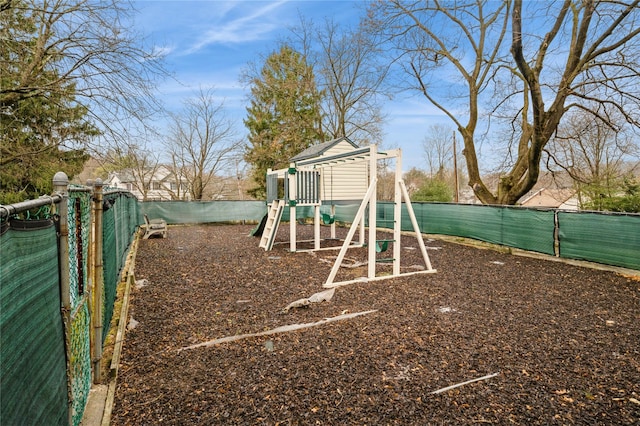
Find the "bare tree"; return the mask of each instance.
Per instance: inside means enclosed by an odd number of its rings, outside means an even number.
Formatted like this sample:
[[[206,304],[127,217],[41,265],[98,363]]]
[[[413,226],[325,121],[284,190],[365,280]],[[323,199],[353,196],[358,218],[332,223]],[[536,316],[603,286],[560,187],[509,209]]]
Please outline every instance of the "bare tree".
[[[384,117],[381,106],[381,98],[387,96],[383,85],[389,66],[380,54],[381,45],[375,34],[368,33],[361,28],[354,29],[341,27],[331,19],[326,19],[321,26],[316,26],[312,23],[301,18],[301,25],[293,30],[296,39],[293,43],[297,44],[313,66],[319,88],[322,92],[322,123],[324,135],[330,139],[345,136],[360,144],[378,143],[382,142]]]
[[[627,123],[639,124],[640,98],[638,94],[640,49],[638,37],[640,33],[638,1],[594,1],[530,2],[523,12],[522,0],[495,2],[481,0],[451,3],[393,0],[376,2],[372,7],[370,25],[374,29],[385,33],[396,52],[396,59],[409,79],[406,87],[415,89],[451,119],[462,137],[470,185],[482,203],[513,204],[536,184],[539,175],[542,152],[567,111],[575,108],[589,111],[594,117],[601,113],[588,107],[596,102],[608,111],[619,110]],[[478,155],[479,131],[497,118],[500,124],[511,126],[515,157],[494,192],[482,180]]]
[[[147,201],[151,184],[160,166],[159,155],[156,151],[148,147],[145,138],[137,143],[132,141],[125,144],[120,144],[106,151],[101,157],[102,169],[107,172],[115,172],[130,176],[133,189],[141,194],[143,201]]]
[[[588,113],[581,111],[567,117],[566,121],[559,127],[555,136],[545,149],[547,157],[547,168],[551,171],[562,171],[567,173],[574,183],[581,204],[597,205],[599,198],[617,196],[623,186],[624,178],[633,173],[634,169],[639,167],[640,147],[627,132],[614,129],[606,122],[599,119],[595,119]]]
[[[430,126],[428,131],[423,140],[423,147],[430,177],[436,177],[444,180],[445,170],[452,168],[453,156],[452,129],[442,124],[435,124]]]
[[[405,173],[404,172],[403,178],[408,192],[410,196],[420,188],[424,185],[428,178],[427,174],[422,170],[416,168],[412,168]]]
[[[217,174],[223,171],[229,161],[233,160],[233,155],[240,148],[240,143],[236,138],[233,123],[226,117],[223,102],[217,101],[212,90],[201,90],[197,97],[186,101],[182,112],[173,116],[173,123],[170,136],[165,145],[170,156],[176,180],[184,179],[188,185],[192,200],[201,200],[205,191]],[[213,191],[213,187],[208,190]]]
[[[163,67],[161,56],[150,46],[144,46],[144,38],[134,32],[131,22],[134,11],[132,5],[128,1],[109,0],[96,2],[88,0],[6,0],[2,2],[3,31],[29,22],[32,27],[29,43],[21,47],[9,35],[1,41],[3,48],[11,44],[15,53],[7,57],[8,63],[1,65],[18,73],[9,80],[3,80],[0,86],[0,108],[5,114],[12,109],[17,103],[26,99],[45,99],[67,96],[71,87],[76,103],[86,108],[88,117],[104,136],[103,144],[110,144],[116,141],[126,143],[132,128],[141,126],[146,120],[160,109],[155,93],[155,82],[167,75]]]

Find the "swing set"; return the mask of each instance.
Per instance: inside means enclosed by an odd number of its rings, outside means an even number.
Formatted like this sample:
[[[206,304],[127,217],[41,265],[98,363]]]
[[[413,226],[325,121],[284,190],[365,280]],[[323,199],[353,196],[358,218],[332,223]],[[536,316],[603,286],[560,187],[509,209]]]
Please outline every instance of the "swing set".
[[[335,206],[333,196],[333,165],[330,168],[330,177],[331,181],[329,186],[330,186],[331,193],[330,198],[331,202],[330,206],[331,210],[330,213],[321,212],[322,222],[326,225],[330,225],[334,224],[335,220]],[[323,185],[323,199],[327,200],[326,193],[326,187],[327,186]]]
[[[323,287],[329,288],[358,282],[379,280],[424,273],[436,273],[430,262],[401,172],[401,149],[378,151],[376,144],[363,148],[354,148],[337,154],[307,158],[291,163],[289,168],[275,171],[269,170],[267,174],[267,192],[270,206],[259,247],[271,250],[285,204],[288,204],[290,218],[289,222],[290,230],[289,251],[297,252],[339,249],[339,254]],[[378,160],[395,159],[394,188],[393,235],[392,239],[377,239],[377,174]],[[359,206],[346,237],[339,246],[321,248],[320,223],[331,226],[331,239],[336,240],[336,200],[359,200]],[[424,269],[401,273],[401,216],[403,203],[409,216],[424,262]],[[334,282],[348,249],[356,247],[367,247],[367,276],[348,281]],[[313,249],[297,249],[296,231],[298,224],[296,217],[296,208],[312,206],[314,210],[314,230]],[[377,263],[392,263],[392,274],[376,274]],[[391,258],[379,258],[376,254],[388,251],[390,243],[393,251]],[[278,180],[284,181],[284,198],[278,198]],[[324,202],[330,205],[330,213],[319,211]],[[368,233],[365,229],[365,216],[368,212]],[[358,241],[353,241],[357,230],[359,234]],[[365,234],[367,234],[369,244],[365,244]]]

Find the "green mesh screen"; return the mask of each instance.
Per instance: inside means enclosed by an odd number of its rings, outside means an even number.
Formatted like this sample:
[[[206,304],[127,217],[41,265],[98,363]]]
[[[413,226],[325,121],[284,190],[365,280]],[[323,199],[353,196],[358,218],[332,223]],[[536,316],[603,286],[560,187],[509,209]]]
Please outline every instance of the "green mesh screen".
[[[3,424],[68,425],[68,400],[63,326],[60,308],[61,304],[58,282],[58,256],[56,230],[51,221],[31,221],[28,226],[40,228],[24,230],[10,229],[0,236],[1,255],[0,272],[0,416]],[[13,220],[12,226],[19,227],[23,224]]]
[[[51,206],[46,204],[35,213],[27,211],[22,214],[30,220],[3,222],[0,240],[0,370],[0,423],[12,424],[80,425],[91,386],[91,366],[90,339],[91,325],[89,291],[89,249],[91,229],[91,192],[85,187],[71,187],[68,201],[68,230],[70,307],[68,327],[65,332],[61,311],[57,234],[52,221],[37,219],[50,216]],[[104,339],[109,331],[120,273],[125,263],[129,248],[139,224],[138,202],[130,193],[105,193],[104,236]],[[65,338],[67,343],[65,358]]]
[[[554,245],[555,211],[549,211],[518,208],[502,207],[502,222],[503,235],[501,244],[506,246],[553,255],[555,254]]]
[[[311,206],[301,206],[295,208],[296,214],[296,219],[310,218],[314,218],[314,208]],[[285,206],[282,217],[282,221],[286,222],[290,221],[291,211],[289,206]]]
[[[606,264],[635,269],[640,269],[640,215],[606,214],[590,212],[558,212],[560,251],[561,257],[593,261]]]
[[[335,211],[334,220],[339,221],[337,222],[351,223],[355,217],[361,204],[357,201],[350,202],[346,201],[342,201],[341,204],[335,204]],[[315,214],[315,210],[313,206],[298,206],[296,209],[296,219],[300,219],[313,218]],[[331,204],[325,204],[320,207],[321,214],[331,214]],[[284,210],[282,220],[285,221],[289,221],[290,215],[290,210],[288,206]]]
[[[71,384],[72,402],[72,425],[76,426],[80,424],[89,395],[92,381],[91,368],[90,337],[89,337],[91,321],[89,311],[89,304],[86,302],[78,306],[72,314],[70,328],[70,335],[69,350],[70,354],[69,365],[69,379]]]
[[[140,214],[147,214],[151,219],[156,218],[162,218],[169,224],[185,224],[242,221],[242,220],[255,221],[260,221],[263,216],[267,213],[267,208],[264,201],[220,201],[198,202],[170,201],[151,201],[141,203]],[[143,220],[141,216],[137,224],[141,224]]]
[[[413,203],[414,211],[423,232],[466,237],[499,244],[501,239],[501,215],[500,210],[485,206],[418,203]]]
[[[127,216],[128,224],[128,232],[131,237],[135,236],[135,232],[136,233],[141,222],[139,212],[140,208],[140,204],[135,197],[131,196],[126,198],[126,202],[128,207],[128,218]]]
[[[506,206],[467,205],[439,203],[416,203],[412,204],[420,229],[424,233],[458,236],[551,255],[555,255],[554,240],[556,210],[540,210]],[[639,232],[635,230],[639,215],[613,215],[592,213],[596,216],[566,217],[574,213],[557,212],[558,215],[565,215],[565,227],[560,229],[560,256],[587,260],[639,269],[638,264],[640,256],[637,241]],[[140,205],[141,213],[146,213],[152,218],[163,218],[169,223],[203,223],[247,220],[258,221],[267,213],[267,205],[262,201],[236,201],[176,202],[145,202]],[[359,201],[336,204],[335,221],[351,223],[359,207]],[[393,228],[393,203],[377,202],[377,227]],[[314,217],[314,208],[308,206],[296,207],[296,219]],[[402,206],[401,228],[406,231],[413,230],[406,206]],[[596,240],[580,233],[594,229],[594,234],[603,234]],[[283,213],[282,221],[289,221],[289,206]],[[321,213],[330,213],[331,205],[322,205]],[[609,243],[609,238],[619,238],[619,241]],[[600,243],[595,240],[608,242],[606,246]],[[141,217],[137,223],[142,223]]]
[[[103,334],[102,338],[104,342],[108,333],[110,321],[113,315],[113,306],[116,295],[116,289],[118,278],[115,230],[115,216],[113,208],[103,212],[103,287],[104,291],[103,296]]]
[[[103,341],[105,341],[113,314],[120,274],[125,264],[129,248],[138,226],[138,203],[136,199],[124,193],[105,194],[103,206],[103,279],[104,286],[103,301]]]
[[[554,251],[554,212],[511,207],[428,203],[417,203],[411,203],[421,232],[425,233],[458,236],[553,255]],[[377,226],[392,229],[394,224],[394,203],[380,202],[377,209]],[[401,226],[404,231],[414,230],[405,204],[401,210]]]
[[[360,206],[359,203],[352,203],[354,204],[336,205],[335,220],[348,223],[352,223],[355,217]]]

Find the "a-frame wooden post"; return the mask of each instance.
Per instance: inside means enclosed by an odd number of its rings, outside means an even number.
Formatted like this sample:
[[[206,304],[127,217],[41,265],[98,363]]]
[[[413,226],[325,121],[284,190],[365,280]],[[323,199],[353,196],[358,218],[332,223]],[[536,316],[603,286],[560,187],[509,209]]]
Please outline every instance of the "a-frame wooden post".
[[[378,158],[376,145],[371,145],[369,155],[370,167],[369,186],[353,221],[335,262],[323,287],[328,288],[359,282],[386,279],[423,273],[433,273],[437,272],[431,265],[411,203],[401,172],[401,153],[399,149],[386,153],[387,158],[395,157],[396,163],[394,193],[394,222],[393,233],[394,237],[393,260],[393,274],[376,277],[376,242],[377,225],[376,221],[377,215],[377,164]],[[368,260],[367,277],[348,281],[334,282],[336,276],[357,229],[364,217],[367,207],[369,207]],[[425,264],[425,270],[401,273],[400,264],[401,259],[402,213],[402,204],[404,200]]]
[[[290,244],[290,251],[295,253],[296,249],[297,236],[296,205],[298,192],[296,174],[295,164],[291,163],[287,173],[288,185],[289,192],[288,197],[289,210]]]
[[[376,255],[377,203],[377,145],[372,145],[369,154],[369,189],[372,195],[369,198],[369,221],[368,244],[368,278],[374,278],[376,273],[376,264],[374,260],[372,263],[371,259],[375,259]],[[354,223],[358,223],[358,220],[354,219]]]

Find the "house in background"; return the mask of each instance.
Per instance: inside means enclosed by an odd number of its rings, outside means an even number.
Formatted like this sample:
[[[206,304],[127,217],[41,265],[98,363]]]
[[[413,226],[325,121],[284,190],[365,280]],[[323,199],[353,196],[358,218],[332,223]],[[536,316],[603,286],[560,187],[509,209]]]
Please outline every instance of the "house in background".
[[[183,179],[181,184],[176,180],[175,176],[167,166],[159,165],[155,171],[149,170],[145,176],[136,178],[132,170],[123,170],[116,172],[111,172],[105,182],[107,186],[131,191],[140,201],[153,201],[180,200],[191,201],[189,186]],[[204,189],[203,200],[235,200],[252,199],[247,194],[248,181],[240,177],[224,177],[214,176]],[[143,186],[143,178],[146,185],[146,198],[141,190]]]
[[[573,188],[573,182],[568,175],[560,173],[547,173],[540,173],[540,178],[534,187],[517,202],[517,206],[536,208],[551,208],[567,210],[580,210],[580,205],[576,192]],[[462,204],[481,204],[471,188],[464,187],[459,189],[459,202]],[[493,174],[482,177],[488,187],[494,191],[497,186],[500,178],[500,174]]]
[[[155,170],[149,170],[147,175],[137,176],[132,169],[123,170],[116,172],[110,172],[108,177],[105,182],[105,185],[110,187],[129,190],[140,200],[152,201],[165,200],[190,200],[190,195],[187,186],[184,182],[178,182],[169,168],[163,165],[159,165]]]
[[[580,206],[576,191],[573,187],[573,182],[567,174],[563,173],[547,173],[541,173],[537,183],[531,191],[521,198],[518,204],[524,207],[545,208],[552,208],[566,210],[579,210]]]
[[[567,188],[562,189],[544,188],[540,188],[532,194],[524,197],[520,203],[522,207],[553,208],[568,210],[579,210],[579,204],[574,190]]]

